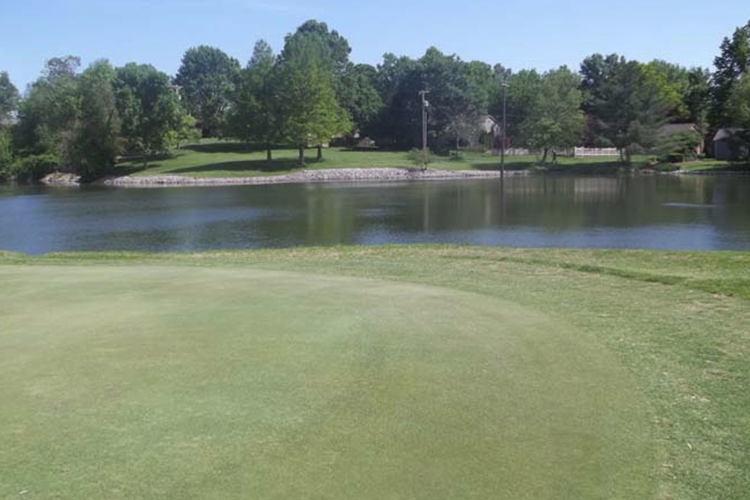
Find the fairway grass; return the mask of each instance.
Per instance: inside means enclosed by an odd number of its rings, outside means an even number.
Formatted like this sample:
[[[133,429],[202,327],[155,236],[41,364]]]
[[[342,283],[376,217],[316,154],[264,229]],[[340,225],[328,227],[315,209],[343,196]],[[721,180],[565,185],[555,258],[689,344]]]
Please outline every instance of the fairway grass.
[[[200,254],[60,254],[36,257],[0,252],[0,498],[371,499],[744,499],[750,486],[750,395],[750,331],[750,254],[532,250],[437,247],[349,248]]]

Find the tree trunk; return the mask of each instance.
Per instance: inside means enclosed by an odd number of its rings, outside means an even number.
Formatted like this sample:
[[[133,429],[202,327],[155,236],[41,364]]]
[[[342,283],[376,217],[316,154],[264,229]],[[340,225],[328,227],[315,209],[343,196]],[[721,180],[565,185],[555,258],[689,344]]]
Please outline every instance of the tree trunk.
[[[548,154],[548,148],[544,148],[543,153],[542,164],[546,164],[546,162]]]
[[[319,162],[323,160],[323,158],[322,145],[318,145],[317,148],[317,161]]]
[[[304,146],[299,146],[299,151],[298,164],[301,168],[305,166],[305,150]]]

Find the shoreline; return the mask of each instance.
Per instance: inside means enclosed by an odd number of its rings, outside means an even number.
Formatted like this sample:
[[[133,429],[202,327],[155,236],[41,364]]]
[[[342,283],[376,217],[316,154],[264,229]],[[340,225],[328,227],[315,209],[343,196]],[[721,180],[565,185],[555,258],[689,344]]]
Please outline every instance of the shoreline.
[[[409,168],[343,168],[339,169],[304,170],[287,174],[250,177],[192,177],[176,175],[134,176],[111,176],[92,182],[88,186],[127,188],[172,187],[248,186],[257,185],[350,182],[386,182],[399,181],[499,179],[503,177],[500,171],[444,170]],[[750,171],[711,171],[703,170],[689,171],[682,170],[671,172],[636,172],[636,175],[711,176],[750,176]],[[47,186],[58,187],[82,187],[78,176],[73,174],[53,173],[43,178],[40,183]],[[534,172],[526,170],[505,170],[505,177],[525,177],[533,175],[567,175],[561,172]]]
[[[416,181],[423,180],[500,179],[501,171],[442,170],[401,168],[344,168],[339,169],[305,170],[288,174],[272,176],[242,177],[192,177],[173,175],[108,177],[92,182],[89,186],[128,188],[234,186],[283,184],[358,182]],[[50,186],[81,186],[77,178],[72,174],[52,174],[41,180],[42,184]],[[505,171],[505,177],[520,177],[530,175],[528,171]]]

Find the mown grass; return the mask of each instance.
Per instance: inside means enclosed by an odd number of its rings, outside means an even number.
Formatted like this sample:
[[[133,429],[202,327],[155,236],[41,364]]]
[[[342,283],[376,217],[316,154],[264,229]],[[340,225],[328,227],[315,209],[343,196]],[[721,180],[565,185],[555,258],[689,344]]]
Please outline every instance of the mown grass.
[[[206,140],[199,144],[187,145],[183,149],[174,151],[169,157],[152,159],[147,168],[143,169],[141,160],[131,160],[120,162],[119,169],[121,173],[142,176],[167,175],[179,175],[195,177],[251,177],[288,174],[300,170],[297,164],[297,151],[288,149],[275,150],[273,162],[267,163],[265,152],[240,143]],[[372,168],[415,168],[406,152],[373,150],[367,151],[355,151],[342,148],[329,148],[324,150],[324,161],[316,162],[316,150],[308,151],[307,169]],[[622,166],[616,158],[560,158],[557,164],[548,164],[542,170],[563,173],[596,174],[615,174]],[[500,158],[494,155],[474,152],[463,152],[457,157],[437,156],[429,168],[441,170],[500,170]],[[535,156],[514,156],[507,158],[506,165],[507,170],[526,170],[535,166],[540,159]]]
[[[11,497],[24,489],[38,497],[179,498],[614,498],[744,499],[750,485],[750,393],[750,330],[750,254],[714,253],[493,249],[462,247],[348,247],[198,254],[58,254],[34,258],[16,254],[0,254],[4,327],[0,347],[9,354],[0,365],[3,406],[0,410],[0,496]]]
[[[687,171],[711,171],[734,172],[750,172],[750,164],[738,162],[730,162],[708,158],[708,159],[686,162],[678,164],[680,170]]]

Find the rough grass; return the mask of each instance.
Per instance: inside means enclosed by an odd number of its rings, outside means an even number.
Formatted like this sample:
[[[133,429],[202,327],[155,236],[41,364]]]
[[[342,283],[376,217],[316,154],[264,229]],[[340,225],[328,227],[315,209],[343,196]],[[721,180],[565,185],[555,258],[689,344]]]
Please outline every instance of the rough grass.
[[[124,161],[119,166],[120,172],[140,176],[169,175],[181,175],[195,177],[249,177],[287,174],[299,170],[296,150],[283,149],[274,151],[274,160],[269,164],[266,160],[265,152],[240,143],[203,140],[200,144],[189,145],[180,150],[174,151],[170,157],[153,159],[145,170],[139,160]],[[370,168],[415,168],[405,152],[381,151],[355,151],[339,148],[324,149],[324,159],[320,162],[316,161],[316,150],[309,150],[307,169]],[[430,164],[429,168],[443,170],[500,170],[500,158],[489,154],[469,152],[462,152],[461,156],[456,158],[436,156],[436,161]],[[616,158],[586,158],[582,159],[560,158],[559,163],[546,168],[557,172],[584,173],[615,173],[622,167]],[[507,170],[524,170],[532,167],[540,160],[534,156],[507,157],[506,166]]]
[[[0,372],[0,498],[13,497],[26,489],[30,498],[571,498],[745,499],[750,483],[750,408],[749,254],[711,253],[491,249],[452,247],[351,248],[179,255],[115,254],[0,255],[0,315],[3,319]]]

